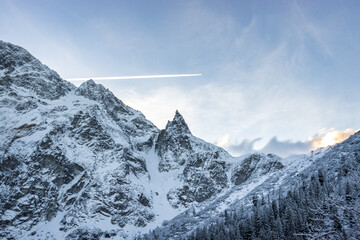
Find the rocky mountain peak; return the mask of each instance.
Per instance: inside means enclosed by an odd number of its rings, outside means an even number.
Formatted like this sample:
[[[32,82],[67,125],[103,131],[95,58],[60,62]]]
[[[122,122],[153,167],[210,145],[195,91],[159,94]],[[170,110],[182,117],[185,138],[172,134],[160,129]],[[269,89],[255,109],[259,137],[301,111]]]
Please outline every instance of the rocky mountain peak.
[[[9,72],[13,71],[15,68],[36,60],[29,52],[22,48],[18,46],[8,43],[4,42],[0,40],[0,70],[5,70]]]
[[[185,121],[183,117],[179,112],[180,111],[176,110],[175,115],[172,121],[168,121],[168,122],[165,129],[166,132],[172,132],[176,134],[190,134],[191,136],[191,133],[188,126]]]
[[[139,137],[144,138],[141,140],[136,140],[139,145],[150,145],[149,138],[153,137],[153,135],[159,131],[150,121],[148,121],[142,113],[138,111],[133,109],[125,104],[119,99],[110,91],[100,84],[96,84],[93,80],[89,80],[83,83],[82,83],[80,87],[76,89],[75,94],[89,99],[101,104],[108,114],[128,136]],[[142,142],[145,141],[146,143]]]
[[[76,91],[77,94],[85,97],[95,101],[104,100],[105,96],[105,95],[109,95],[108,91],[104,86],[100,84],[97,84],[91,79],[81,84]]]
[[[13,44],[0,41],[0,91],[2,92],[10,89],[11,86],[20,87],[30,91],[42,98],[54,100],[64,95],[76,87],[72,84],[65,81],[54,71],[50,69],[33,56],[26,50],[23,48]]]
[[[135,111],[127,106],[120,100],[110,91],[100,84],[97,84],[91,79],[81,84],[75,92],[76,94],[87,98],[102,104],[110,111],[108,112],[116,112],[127,115],[132,115],[136,112]]]

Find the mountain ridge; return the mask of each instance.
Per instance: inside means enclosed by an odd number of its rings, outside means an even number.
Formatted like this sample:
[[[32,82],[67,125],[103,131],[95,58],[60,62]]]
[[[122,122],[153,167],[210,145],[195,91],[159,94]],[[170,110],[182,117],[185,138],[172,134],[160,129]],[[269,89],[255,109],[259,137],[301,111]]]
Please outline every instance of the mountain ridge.
[[[89,80],[77,88],[65,81],[22,48],[8,43],[1,42],[0,52],[8,57],[1,64],[1,77],[0,86],[2,94],[0,101],[2,115],[0,156],[1,167],[0,172],[2,200],[0,225],[5,229],[1,231],[2,236],[12,236],[18,238],[30,238],[28,231],[33,230],[43,238],[62,238],[84,233],[81,229],[91,226],[90,222],[106,222],[100,232],[107,234],[109,229],[113,230],[112,234],[124,237],[128,234],[126,228],[142,228],[152,222],[161,213],[153,211],[158,192],[151,191],[149,169],[149,165],[155,165],[155,172],[172,171],[166,176],[179,184],[162,192],[162,205],[168,205],[177,213],[183,211],[190,202],[202,201],[214,194],[216,189],[210,189],[205,197],[196,196],[186,200],[187,196],[192,196],[194,192],[179,193],[181,186],[194,185],[194,181],[184,179],[183,175],[184,163],[178,164],[181,155],[190,156],[195,149],[205,149],[209,155],[212,150],[218,148],[193,137],[183,117],[176,110],[174,118],[164,130],[166,136],[176,142],[184,140],[190,145],[176,146],[159,139],[160,131],[138,111],[127,106],[101,85]],[[174,161],[164,167],[159,162],[166,162],[172,152],[176,152]],[[189,166],[187,172],[200,171],[197,167]],[[47,226],[53,229],[56,224],[54,232],[46,231]],[[177,203],[169,204],[168,199],[172,199]],[[144,186],[150,186],[148,192]],[[198,157],[205,155],[199,152]],[[151,155],[153,163],[149,163]],[[202,184],[198,179],[197,184]]]

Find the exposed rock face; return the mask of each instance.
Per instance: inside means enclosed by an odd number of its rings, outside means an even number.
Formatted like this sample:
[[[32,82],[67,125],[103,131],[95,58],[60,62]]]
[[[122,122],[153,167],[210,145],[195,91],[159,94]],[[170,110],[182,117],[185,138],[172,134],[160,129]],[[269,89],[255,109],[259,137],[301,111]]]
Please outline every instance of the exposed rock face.
[[[74,92],[78,95],[83,96],[89,99],[101,104],[106,111],[106,112],[128,136],[135,139],[138,137],[142,137],[145,135],[151,137],[159,131],[151,122],[147,120],[142,113],[131,108],[127,106],[120,100],[113,95],[110,91],[106,89],[100,84],[96,84],[93,80],[90,80],[84,83]],[[152,141],[151,139],[151,143],[147,142],[147,146],[151,148]],[[136,147],[143,147],[141,144]]]
[[[279,170],[279,169],[283,168],[283,164],[281,162],[281,158],[275,155],[271,154],[266,155],[264,154],[252,154],[245,158],[240,164],[235,166],[231,176],[231,180],[235,185],[239,185],[245,182],[252,176],[256,174],[260,176],[266,174],[270,172]]]
[[[168,198],[173,207],[185,206],[186,208],[190,203],[197,202],[202,202],[208,199],[228,186],[227,169],[226,160],[232,157],[222,149],[211,144],[205,142],[193,136],[190,131],[181,114],[176,111],[173,121],[169,122],[164,130],[161,131],[156,142],[155,150],[160,158],[159,169],[160,172],[167,171],[180,170],[184,185],[172,190],[168,193]]]
[[[1,79],[0,84],[0,93],[6,90],[5,86],[13,85],[30,90],[34,93],[43,98],[55,100],[76,88],[72,84],[61,79],[57,73],[41,63],[40,61],[35,58],[26,50],[18,46],[0,41],[0,75]]]
[[[150,197],[143,193],[143,186],[132,183],[130,179],[134,177],[142,177],[149,178],[147,173],[145,159],[132,149],[143,144],[155,134],[151,131],[137,134],[130,139],[125,130],[118,128],[114,131],[113,126],[121,123],[107,116],[101,105],[96,102],[75,106],[77,102],[84,99],[70,93],[66,97],[70,98],[70,104],[65,99],[60,101],[66,105],[60,105],[50,102],[24,112],[24,118],[13,118],[19,113],[16,108],[21,102],[23,96],[5,96],[19,103],[6,105],[1,109],[6,113],[2,127],[4,139],[1,149],[1,157],[0,178],[1,182],[0,209],[4,218],[0,219],[1,226],[5,229],[1,236],[16,236],[17,231],[29,231],[42,222],[50,222],[60,215],[57,229],[65,233],[82,226],[86,226],[89,221],[101,221],[108,218],[109,223],[120,228],[128,224],[139,226],[144,226],[155,217],[151,210]],[[7,124],[12,121],[13,126],[20,126],[10,129]],[[156,129],[150,122],[144,127]],[[122,119],[124,123],[129,122],[126,130],[132,126],[130,122]]]
[[[157,152],[161,159],[159,166],[159,171],[167,171],[180,168],[179,167],[184,165],[191,156],[190,155],[193,150],[190,141],[191,133],[181,114],[177,110],[173,120],[173,121],[167,123],[166,128],[161,131],[156,142],[155,148]]]
[[[8,43],[0,42],[0,71],[1,111],[0,176],[1,184],[0,188],[1,236],[20,238],[23,232],[35,230],[43,239],[47,229],[37,227],[43,222],[57,222],[56,230],[67,234],[74,229],[79,229],[91,222],[106,221],[118,230],[127,225],[143,226],[154,220],[151,197],[144,192],[144,186],[133,182],[133,178],[149,179],[144,154],[152,147],[152,143],[159,130],[140,113],[124,104],[102,86],[90,81],[84,83],[78,88],[65,81],[22,48]]]
[[[231,187],[245,182],[255,174],[267,174],[283,167],[276,156],[255,155],[244,161],[231,157],[226,151],[193,136],[181,114],[177,110],[172,121],[161,131],[145,118],[143,114],[127,106],[107,89],[91,80],[84,83],[78,88],[60,78],[58,74],[51,70],[20,47],[0,41],[0,227],[0,238],[31,239],[77,239],[81,237],[94,238],[120,238],[146,228],[149,224],[155,226],[197,204],[203,204],[217,197],[219,193]]]

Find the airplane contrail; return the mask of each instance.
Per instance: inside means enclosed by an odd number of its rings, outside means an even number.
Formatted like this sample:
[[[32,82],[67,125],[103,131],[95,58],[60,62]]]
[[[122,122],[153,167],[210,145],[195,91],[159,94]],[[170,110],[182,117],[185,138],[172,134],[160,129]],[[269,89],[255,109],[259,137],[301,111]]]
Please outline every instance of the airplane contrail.
[[[130,76],[126,76],[108,77],[102,77],[76,78],[69,78],[65,80],[72,81],[84,81],[92,79],[93,80],[113,80],[132,79],[141,79],[160,78],[166,78],[185,77],[189,77],[202,76],[202,74],[171,74],[167,75],[148,75]]]

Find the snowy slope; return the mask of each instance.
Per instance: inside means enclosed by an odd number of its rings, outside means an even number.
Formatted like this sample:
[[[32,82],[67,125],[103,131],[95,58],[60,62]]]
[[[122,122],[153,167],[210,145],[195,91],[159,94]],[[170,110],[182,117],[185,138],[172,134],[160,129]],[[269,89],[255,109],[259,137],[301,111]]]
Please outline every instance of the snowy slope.
[[[266,200],[268,196],[273,199],[278,199],[278,193],[284,195],[290,190],[302,185],[303,181],[311,181],[311,176],[321,170],[330,179],[334,179],[338,177],[340,171],[346,162],[360,163],[360,132],[357,132],[347,140],[332,147],[316,151],[309,155],[296,155],[274,161],[274,156],[256,155],[247,155],[237,159],[243,167],[245,162],[249,162],[250,158],[254,159],[263,158],[260,161],[256,160],[251,163],[246,165],[251,166],[255,161],[257,166],[249,178],[237,186],[236,181],[226,190],[215,198],[203,204],[199,204],[194,208],[188,210],[154,230],[151,235],[146,235],[146,239],[152,239],[156,236],[161,238],[170,239],[175,239],[184,238],[197,228],[215,223],[224,217],[224,211],[233,212],[237,211],[242,207],[250,207],[253,205],[252,200],[254,195],[259,197],[264,196]],[[277,165],[277,170],[264,174],[270,161],[272,166]],[[252,167],[241,168],[247,171]],[[357,166],[349,166],[353,169],[357,169]],[[234,169],[238,168],[235,165]],[[358,182],[358,179],[353,180]]]

